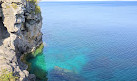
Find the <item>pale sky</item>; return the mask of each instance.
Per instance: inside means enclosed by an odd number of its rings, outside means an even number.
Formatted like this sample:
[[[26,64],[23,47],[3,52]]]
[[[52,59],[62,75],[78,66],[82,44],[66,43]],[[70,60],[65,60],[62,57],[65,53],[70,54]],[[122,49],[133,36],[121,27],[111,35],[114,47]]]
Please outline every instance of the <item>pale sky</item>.
[[[137,0],[41,0],[44,1],[137,1]]]

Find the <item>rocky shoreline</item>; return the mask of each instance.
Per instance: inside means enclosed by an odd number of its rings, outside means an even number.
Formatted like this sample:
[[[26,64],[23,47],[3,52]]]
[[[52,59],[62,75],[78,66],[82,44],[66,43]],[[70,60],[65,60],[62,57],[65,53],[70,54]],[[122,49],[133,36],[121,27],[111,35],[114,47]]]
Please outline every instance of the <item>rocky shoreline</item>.
[[[0,0],[0,75],[2,74],[1,70],[3,69],[7,69],[9,72],[13,72],[13,75],[15,75],[18,77],[17,81],[35,81],[35,75],[33,74],[29,74],[29,72],[25,69],[27,69],[27,65],[22,62],[21,63],[20,57],[24,54],[29,53],[35,50],[38,46],[42,44],[42,31],[41,33],[42,21],[41,13],[39,10],[39,6],[38,8],[37,3],[31,1],[25,0]]]

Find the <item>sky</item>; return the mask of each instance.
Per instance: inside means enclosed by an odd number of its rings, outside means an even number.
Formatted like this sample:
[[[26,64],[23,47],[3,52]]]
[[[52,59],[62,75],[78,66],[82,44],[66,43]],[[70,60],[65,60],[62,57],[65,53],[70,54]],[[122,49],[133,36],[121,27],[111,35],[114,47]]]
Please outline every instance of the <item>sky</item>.
[[[137,1],[137,0],[41,0],[44,1]]]

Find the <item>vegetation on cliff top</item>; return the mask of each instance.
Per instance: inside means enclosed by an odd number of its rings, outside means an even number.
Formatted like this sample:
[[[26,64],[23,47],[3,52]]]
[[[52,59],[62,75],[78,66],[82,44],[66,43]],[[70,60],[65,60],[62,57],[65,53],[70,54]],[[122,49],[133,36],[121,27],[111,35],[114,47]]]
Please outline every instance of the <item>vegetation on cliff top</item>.
[[[26,1],[31,3],[35,6],[35,10],[34,11],[36,14],[41,13],[40,7],[38,5],[39,0],[26,0]],[[11,5],[7,5],[6,8],[11,8],[11,7],[15,9],[19,8],[18,7],[16,3],[12,3]]]
[[[35,12],[36,14],[41,13],[40,7],[38,5],[39,0],[26,0],[29,2],[35,5]]]
[[[38,0],[26,0],[33,3],[38,3]]]

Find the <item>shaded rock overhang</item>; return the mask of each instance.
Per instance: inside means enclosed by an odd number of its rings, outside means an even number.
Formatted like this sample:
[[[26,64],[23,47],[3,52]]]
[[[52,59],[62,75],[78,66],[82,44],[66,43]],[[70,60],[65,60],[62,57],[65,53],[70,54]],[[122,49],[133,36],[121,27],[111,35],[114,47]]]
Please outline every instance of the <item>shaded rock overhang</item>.
[[[0,17],[2,17],[2,7],[1,6],[2,2],[0,2]]]

